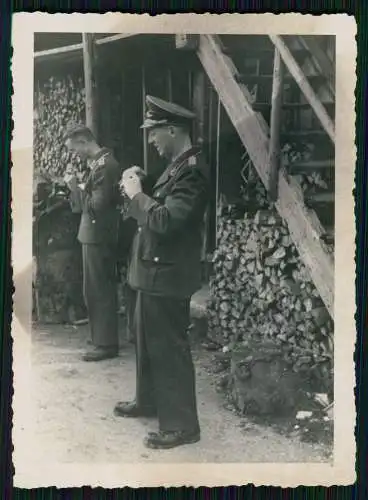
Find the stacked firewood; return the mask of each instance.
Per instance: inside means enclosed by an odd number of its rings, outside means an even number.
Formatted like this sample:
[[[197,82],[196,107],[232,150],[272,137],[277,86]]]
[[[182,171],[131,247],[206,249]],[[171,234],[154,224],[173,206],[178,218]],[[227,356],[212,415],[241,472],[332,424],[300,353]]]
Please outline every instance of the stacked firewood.
[[[82,79],[72,76],[62,78],[52,77],[42,83],[37,82],[34,100],[35,104],[34,115],[34,150],[33,245],[33,252],[37,265],[37,273],[34,284],[35,300],[37,319],[42,322],[65,322],[70,323],[85,317],[86,313],[83,301],[81,252],[77,239],[79,216],[72,213],[68,201],[68,189],[62,180],[66,172],[75,173],[81,181],[86,173],[86,165],[75,155],[70,154],[66,149],[63,138],[66,126],[70,121],[84,122],[85,110],[85,99]]]
[[[301,261],[296,248],[292,241],[286,224],[263,198],[263,208],[257,211],[255,216],[247,214],[240,218],[234,218],[229,210],[224,208],[218,218],[218,245],[213,257],[213,275],[210,282],[210,300],[208,308],[208,321],[210,334],[213,340],[231,349],[248,341],[273,342],[282,347],[284,358],[295,371],[315,372],[318,378],[328,377],[332,368],[333,346],[333,324],[327,311],[323,304],[307,270]],[[248,203],[253,207],[251,198],[262,197],[262,187],[248,191]]]
[[[34,171],[47,172],[54,180],[62,178],[67,170],[75,172],[82,179],[86,166],[78,156],[70,154],[65,147],[63,139],[66,125],[70,122],[84,122],[85,116],[85,93],[82,79],[69,76],[60,79],[52,77],[41,86],[37,87],[35,98],[34,143]]]

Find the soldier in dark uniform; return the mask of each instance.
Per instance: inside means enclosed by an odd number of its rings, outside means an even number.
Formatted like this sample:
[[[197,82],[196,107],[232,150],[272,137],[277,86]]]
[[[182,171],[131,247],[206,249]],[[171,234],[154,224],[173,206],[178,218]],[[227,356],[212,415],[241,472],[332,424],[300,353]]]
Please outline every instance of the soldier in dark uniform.
[[[123,173],[121,185],[130,199],[128,213],[139,225],[133,241],[128,277],[130,286],[137,291],[137,298],[135,314],[137,365],[136,401],[116,403],[115,415],[126,417],[157,415],[159,420],[159,432],[149,434],[145,440],[146,447],[155,448],[170,448],[184,444],[197,442],[200,438],[200,428],[198,420],[195,387],[195,374],[187,334],[190,317],[190,297],[201,286],[201,251],[202,229],[208,193],[208,171],[199,149],[192,146],[189,132],[195,115],[184,108],[147,95],[147,116],[143,125],[149,132],[149,141],[170,164],[157,181],[150,196],[142,192],[140,169],[134,166]]]
[[[97,361],[118,356],[117,284],[116,273],[116,251],[119,217],[117,206],[119,199],[119,191],[118,184],[121,173],[119,165],[109,150],[98,145],[90,130],[83,125],[72,124],[66,129],[65,140],[67,148],[90,162],[90,172],[85,184],[78,184],[76,177],[70,176],[65,179],[71,191],[70,196],[71,205],[74,212],[82,212],[78,236],[79,241],[82,245],[83,267],[83,289],[88,312],[93,348],[84,355],[83,360],[88,361]]]

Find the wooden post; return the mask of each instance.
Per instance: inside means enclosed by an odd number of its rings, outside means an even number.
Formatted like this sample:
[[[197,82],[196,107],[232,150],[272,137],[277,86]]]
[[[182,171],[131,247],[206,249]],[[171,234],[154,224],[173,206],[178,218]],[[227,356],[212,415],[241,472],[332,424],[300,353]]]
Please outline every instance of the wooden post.
[[[126,136],[125,132],[126,128],[125,115],[125,100],[126,96],[125,91],[126,93],[125,86],[125,73],[123,69],[120,74],[120,87],[121,91],[120,110],[120,130],[121,138],[119,154],[120,154],[120,162],[124,156],[124,152],[126,144]]]
[[[205,80],[203,71],[199,71],[194,74],[194,84],[192,90],[192,72],[189,73],[189,95],[192,102],[191,106],[192,106],[196,115],[196,119],[193,128],[193,142],[202,147],[204,142],[204,123],[205,101]],[[204,222],[203,239],[201,256],[202,262],[206,262],[206,258],[208,243],[208,230],[209,224],[208,209],[204,216]]]
[[[192,71],[188,71],[188,108],[190,109],[194,109],[193,92],[193,75]],[[191,128],[192,138],[195,138],[196,130],[196,124],[194,121]]]
[[[193,73],[194,72],[190,71],[188,73],[188,89],[189,103],[189,107],[192,107],[193,105],[193,96],[192,83]]]
[[[167,75],[168,93],[168,100],[171,101],[173,100],[172,83],[172,72],[169,68],[167,71]]]
[[[220,97],[218,94],[217,109],[217,117],[216,140],[216,246],[218,241],[218,235],[217,231],[218,225],[218,215],[219,193],[219,187],[220,165],[220,145],[221,111],[221,104]]]
[[[280,134],[282,111],[282,98],[284,70],[284,65],[279,51],[275,46],[274,55],[273,80],[272,89],[272,94],[270,128],[270,139],[269,148],[270,164],[269,187],[269,193],[271,200],[275,202],[278,197],[278,178],[280,163]]]
[[[82,33],[83,50],[83,54],[84,76],[86,96],[86,124],[97,139],[97,116],[96,81],[96,70],[93,35],[89,33]]]
[[[196,130],[194,140],[194,142],[202,146],[204,139],[204,111],[205,89],[205,82],[203,70],[195,73],[195,76],[193,94],[193,107],[196,114]]]
[[[212,164],[213,153],[213,149],[212,145],[213,141],[213,91],[211,87],[210,87],[208,93],[209,91],[208,112],[208,153],[210,165]]]
[[[98,101],[104,112],[101,117],[101,114],[98,121],[96,116],[97,125],[96,126],[99,132],[99,139],[106,147],[111,147],[112,134],[111,133],[111,122],[112,104],[111,106],[112,93],[109,89],[109,75],[101,74],[100,79],[99,77],[98,94],[99,98]]]
[[[143,119],[142,123],[144,122],[146,113],[146,86],[145,69],[146,68],[142,67],[141,79],[142,91],[142,103],[143,115]],[[144,170],[147,174],[148,169],[148,165],[147,138],[147,130],[143,128],[143,139],[144,161]]]
[[[213,131],[214,101],[214,92],[211,86],[207,86],[208,98],[208,127],[207,144],[208,158],[210,169],[210,174],[213,179],[213,172],[215,176],[215,184],[216,182],[216,171],[214,173],[213,165]],[[216,193],[215,191],[214,196],[211,192],[210,200],[208,222],[208,227],[207,232],[210,237],[211,225],[213,220],[215,226],[214,237],[215,238],[211,237],[211,247],[217,245],[217,218],[216,214],[217,210],[216,199]],[[211,182],[211,187],[213,186],[213,182]]]

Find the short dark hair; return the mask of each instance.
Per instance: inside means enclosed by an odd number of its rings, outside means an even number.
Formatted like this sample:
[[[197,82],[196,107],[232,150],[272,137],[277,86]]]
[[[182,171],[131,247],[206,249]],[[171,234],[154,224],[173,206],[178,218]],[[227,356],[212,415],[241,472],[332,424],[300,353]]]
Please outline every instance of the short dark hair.
[[[83,138],[89,141],[89,142],[95,140],[95,138],[92,132],[87,126],[78,124],[71,123],[67,125],[65,134],[64,135],[64,142],[69,139],[78,139]]]
[[[91,142],[95,140],[95,138],[92,132],[87,128],[84,130],[71,135],[70,138],[73,139],[77,139],[77,140],[82,138],[88,140],[86,141]]]
[[[188,134],[191,138],[192,134],[192,124],[187,122],[182,122],[180,123],[176,123],[170,124],[173,126],[179,129],[184,133]]]

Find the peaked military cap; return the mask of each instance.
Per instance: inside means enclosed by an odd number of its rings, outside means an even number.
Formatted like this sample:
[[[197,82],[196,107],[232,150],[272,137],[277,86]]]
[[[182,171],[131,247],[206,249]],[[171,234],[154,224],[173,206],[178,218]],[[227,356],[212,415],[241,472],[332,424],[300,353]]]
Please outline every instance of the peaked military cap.
[[[66,127],[64,135],[64,141],[78,134],[85,133],[91,134],[92,136],[92,133],[88,127],[86,125],[73,122],[69,122]]]
[[[141,128],[148,129],[168,125],[188,125],[195,118],[195,114],[183,107],[174,103],[166,101],[157,97],[147,95],[146,100],[147,110],[144,122]]]

